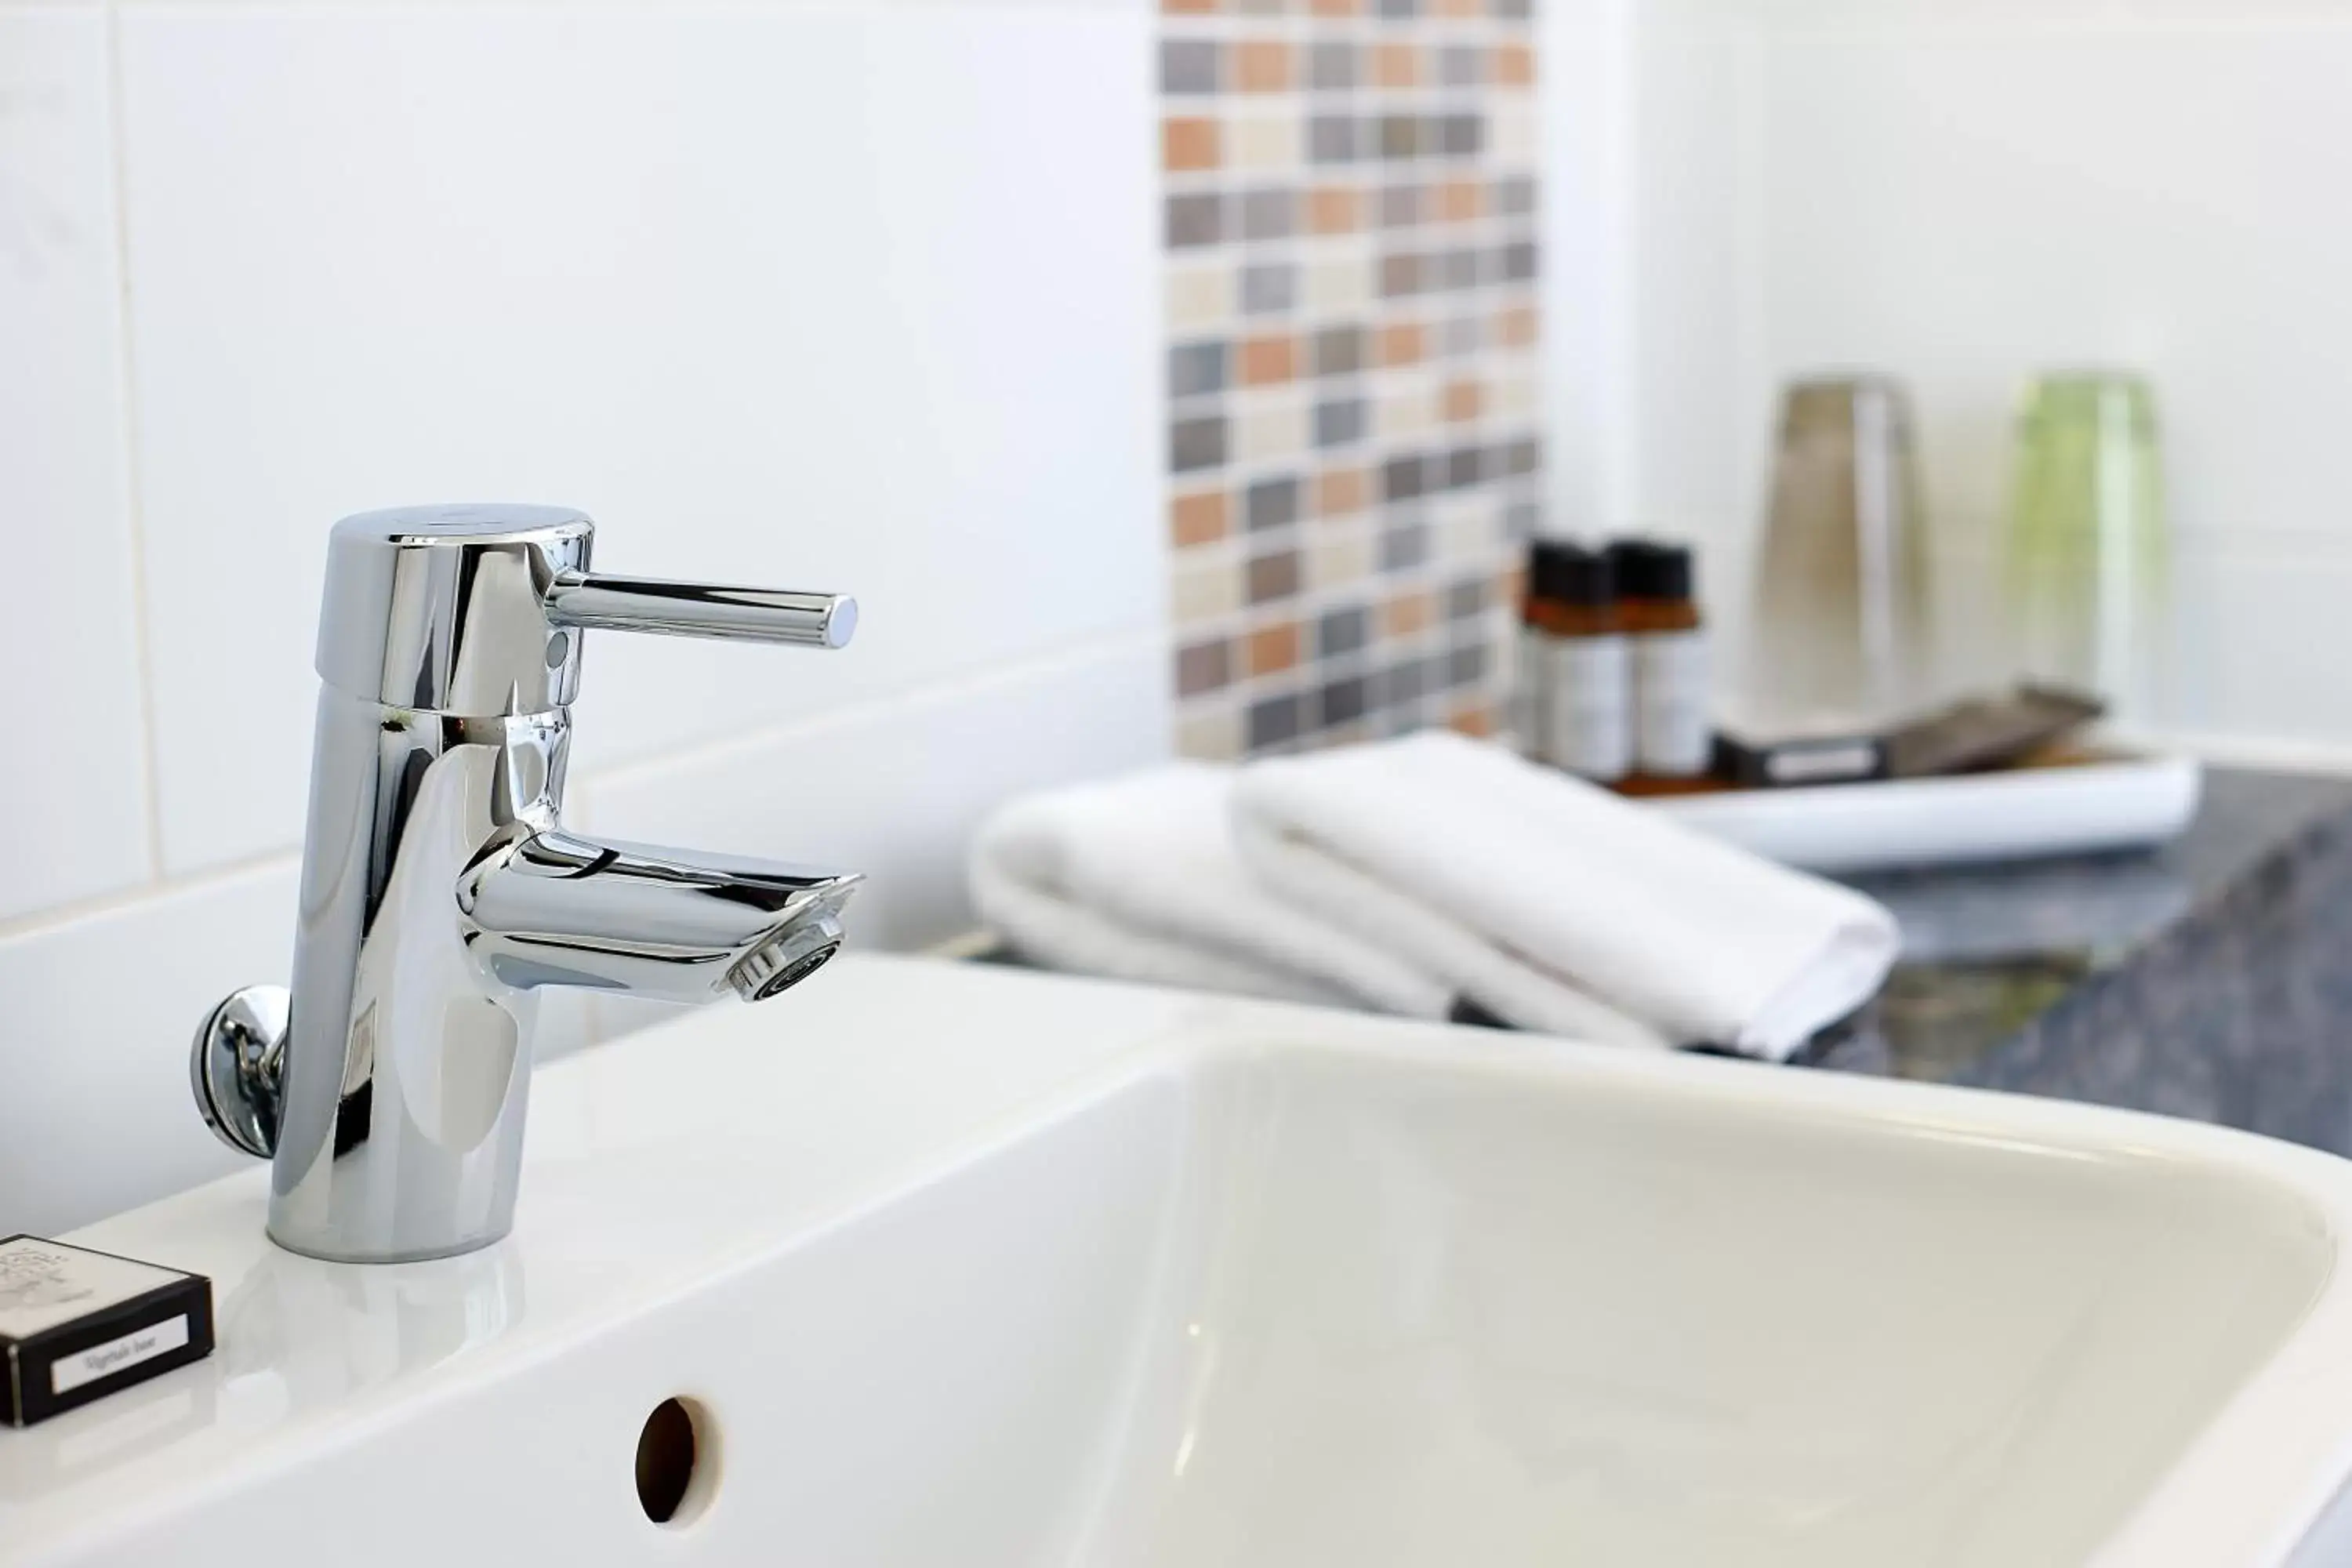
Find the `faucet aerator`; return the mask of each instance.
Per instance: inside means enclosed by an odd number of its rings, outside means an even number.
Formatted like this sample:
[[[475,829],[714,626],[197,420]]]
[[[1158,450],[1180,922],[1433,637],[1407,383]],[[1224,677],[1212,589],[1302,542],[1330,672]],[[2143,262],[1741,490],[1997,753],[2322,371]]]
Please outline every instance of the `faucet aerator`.
[[[744,1002],[756,1003],[774,997],[816,972],[840,950],[844,938],[842,928],[831,910],[820,910],[775,932],[739,960],[728,975],[728,983]]]

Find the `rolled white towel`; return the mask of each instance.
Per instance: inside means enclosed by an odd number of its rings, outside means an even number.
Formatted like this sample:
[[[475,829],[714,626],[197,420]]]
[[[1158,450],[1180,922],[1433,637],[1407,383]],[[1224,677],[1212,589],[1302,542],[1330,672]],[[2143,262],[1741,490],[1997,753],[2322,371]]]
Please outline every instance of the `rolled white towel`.
[[[1230,834],[1233,768],[1202,763],[1179,763],[1110,781],[1074,786],[1013,801],[992,816],[976,837],[968,869],[971,889],[982,918],[1024,956],[1048,967],[1127,979],[1435,1018],[1446,1016],[1454,996],[1432,973],[1274,897],[1246,875]]]
[[[1626,1038],[1615,1020],[1639,1020],[1653,1037],[1784,1059],[1821,1028],[1858,1008],[1881,985],[1900,945],[1895,922],[1881,906],[1859,894],[1673,824],[1641,805],[1492,746],[1441,731],[1250,765],[1234,788],[1235,841],[1251,873],[1292,904],[1412,963],[1510,1024],[1594,1038]]]

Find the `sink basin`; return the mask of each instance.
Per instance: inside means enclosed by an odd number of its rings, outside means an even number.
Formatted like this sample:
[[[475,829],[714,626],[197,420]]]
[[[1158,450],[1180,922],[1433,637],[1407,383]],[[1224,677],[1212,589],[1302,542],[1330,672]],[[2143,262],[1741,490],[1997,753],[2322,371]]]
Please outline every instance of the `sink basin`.
[[[222,1342],[214,1358],[0,1442],[0,1561],[74,1563],[649,1563],[1222,1565],[2138,1565],[2288,1563],[2352,1468],[2352,1296],[2336,1267],[2352,1202],[2352,1163],[2245,1135],[2121,1112],[903,960],[845,959],[781,1006],[706,1012],[540,1072],[516,1234],[494,1249],[436,1262],[368,1268],[299,1258],[265,1242],[258,1169],[89,1228],[68,1239],[212,1275]],[[651,1520],[635,1463],[649,1413],[676,1396],[694,1440],[668,1443],[667,1521]]]

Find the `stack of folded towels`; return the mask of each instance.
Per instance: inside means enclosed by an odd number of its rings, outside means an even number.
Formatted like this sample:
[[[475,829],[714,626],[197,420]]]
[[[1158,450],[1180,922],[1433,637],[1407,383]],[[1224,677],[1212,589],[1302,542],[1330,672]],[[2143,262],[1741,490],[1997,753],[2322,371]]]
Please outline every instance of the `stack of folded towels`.
[[[973,848],[971,883],[982,916],[1021,956],[1049,968],[1433,1018],[1471,1016],[1585,1040],[1658,1047],[1706,1045],[1781,1060],[1876,993],[1899,947],[1895,921],[1872,900],[1669,822],[1645,807],[1483,742],[1437,732],[1235,767],[1190,762],[1013,802],[986,824]]]

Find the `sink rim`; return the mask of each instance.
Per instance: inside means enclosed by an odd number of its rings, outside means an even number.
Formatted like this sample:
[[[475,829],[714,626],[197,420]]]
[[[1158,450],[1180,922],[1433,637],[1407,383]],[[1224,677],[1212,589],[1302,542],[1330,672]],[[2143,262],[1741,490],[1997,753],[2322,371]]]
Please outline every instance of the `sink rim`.
[[[2218,1563],[2284,1563],[2352,1473],[2352,1286],[2343,1267],[2344,1237],[2352,1230],[2352,1162],[2242,1131],[2108,1108],[1706,1058],[1642,1054],[1528,1037],[919,960],[855,955],[796,994],[808,1021],[860,1035],[870,1052],[782,1053],[772,1037],[787,1018],[740,1008],[702,1012],[542,1069],[516,1247],[532,1267],[563,1255],[564,1230],[579,1217],[561,1201],[533,1205],[534,1190],[562,1199],[563,1178],[615,1152],[635,1160],[671,1146],[657,1137],[607,1144],[569,1139],[566,1101],[627,1100],[643,1084],[774,1068],[780,1083],[866,1091],[823,1172],[834,1184],[674,1248],[627,1286],[562,1301],[496,1352],[351,1394],[265,1432],[256,1452],[194,1449],[163,1469],[178,1496],[260,1474],[285,1449],[356,1433],[460,1381],[498,1376],[502,1360],[543,1354],[750,1262],[787,1251],[938,1181],[1145,1076],[1185,1072],[1214,1058],[1312,1050],[1427,1064],[1478,1078],[1617,1085],[1798,1121],[1886,1126],[1917,1135],[2190,1163],[2290,1194],[2324,1227],[2332,1262],[2302,1317],[2092,1561],[2103,1568],[2204,1568]],[[351,1268],[279,1254],[260,1235],[258,1197],[268,1174],[257,1169],[100,1223],[62,1238],[214,1273],[217,1293],[264,1263],[289,1273]],[[118,1404],[102,1400],[84,1412],[0,1438],[22,1456],[58,1447]],[[65,1519],[28,1509],[35,1553],[82,1544],[112,1522]],[[890,1082],[937,1113],[894,1142],[856,1118],[897,1104]],[[740,1126],[745,1094],[705,1098],[711,1126]],[[361,1271],[383,1280],[467,1267],[454,1259]],[[221,1355],[143,1387],[221,1375]],[[616,1228],[647,1243],[660,1229],[641,1216]],[[879,1150],[858,1147],[860,1131],[877,1132]],[[678,1051],[705,1054],[681,1073]],[[995,1014],[994,1034],[971,1021]],[[831,1109],[819,1094],[794,1102]],[[13,1507],[0,1489],[0,1521]]]

